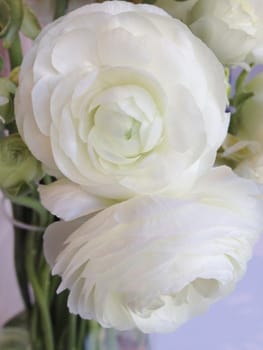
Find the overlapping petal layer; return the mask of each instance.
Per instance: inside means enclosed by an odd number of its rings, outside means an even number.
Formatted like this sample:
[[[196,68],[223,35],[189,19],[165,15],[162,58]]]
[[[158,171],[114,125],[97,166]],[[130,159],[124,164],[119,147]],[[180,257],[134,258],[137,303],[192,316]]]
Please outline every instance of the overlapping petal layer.
[[[104,210],[85,223],[79,221],[55,223],[48,228],[45,237],[45,252],[54,274],[59,274],[63,279],[58,291],[68,288],[70,292],[68,302],[70,311],[88,319],[94,318],[105,327],[112,327],[123,330],[137,327],[144,332],[164,332],[173,330],[192,317],[207,309],[209,305],[232,291],[237,281],[242,277],[251,254],[252,248],[262,228],[262,202],[259,198],[262,194],[254,183],[237,177],[226,167],[212,169],[210,173],[197,182],[190,192],[180,197],[159,195],[137,197]]]
[[[227,103],[223,69],[211,51],[196,38],[184,24],[174,19],[157,7],[146,5],[135,5],[125,2],[115,1],[89,5],[73,12],[51,24],[44,29],[25,58],[21,68],[20,83],[16,97],[16,118],[19,131],[32,152],[53,174],[58,173],[79,186],[84,193],[113,200],[123,200],[138,195],[160,192],[170,187],[179,191],[186,187],[213,165],[218,148],[226,135],[228,117],[224,112]]]

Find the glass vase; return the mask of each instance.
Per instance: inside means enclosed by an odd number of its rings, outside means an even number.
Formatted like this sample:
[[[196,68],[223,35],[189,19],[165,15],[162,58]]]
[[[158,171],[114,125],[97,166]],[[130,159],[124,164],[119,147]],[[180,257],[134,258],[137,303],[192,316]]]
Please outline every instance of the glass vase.
[[[148,336],[142,333],[137,330],[125,331],[122,332],[111,329],[104,329],[98,326],[97,325],[95,329],[91,327],[90,331],[87,336],[83,350],[150,350],[149,340]],[[30,339],[28,331],[24,328],[16,327],[6,327],[0,330],[0,350],[33,350],[30,344]],[[67,346],[65,348],[69,349]]]
[[[97,328],[96,330],[92,330],[87,338],[85,350],[150,350],[149,337],[137,330],[123,331],[122,332],[111,329]]]

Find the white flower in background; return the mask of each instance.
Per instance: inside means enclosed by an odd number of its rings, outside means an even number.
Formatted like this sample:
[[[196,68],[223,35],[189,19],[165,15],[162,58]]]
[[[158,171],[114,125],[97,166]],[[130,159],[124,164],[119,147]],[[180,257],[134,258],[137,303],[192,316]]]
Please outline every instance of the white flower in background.
[[[71,312],[87,319],[95,318],[103,327],[112,327],[122,330],[138,327],[144,332],[163,332],[172,331],[192,317],[206,310],[209,305],[231,292],[244,273],[254,244],[263,226],[262,203],[259,199],[260,191],[255,183],[239,178],[226,167],[213,168],[206,176],[198,181],[188,193],[179,198],[158,195],[137,197],[105,209],[86,222],[83,218],[70,222],[58,222],[50,226],[45,233],[44,242],[45,255],[55,274],[59,274],[63,278],[59,290],[70,289],[68,305]]]
[[[260,8],[259,0],[198,0],[187,18],[187,22],[194,34],[201,38],[215,53],[221,62],[225,64],[237,64],[245,62],[249,63],[254,60],[253,51],[257,49],[263,39],[263,26],[262,1]]]
[[[192,8],[198,0],[187,0],[183,1],[169,0],[158,0],[153,4],[160,7],[166,11],[171,15],[174,17],[186,22],[189,13]]]
[[[262,40],[259,42],[258,46],[254,49],[252,53],[254,62],[256,62],[258,64],[262,64],[263,62],[263,37]]]
[[[112,205],[112,200],[123,200],[139,194],[149,194],[171,188],[175,191],[181,191],[212,166],[218,148],[224,139],[228,125],[228,117],[224,112],[227,103],[223,68],[209,49],[197,39],[183,23],[174,19],[157,7],[146,5],[135,5],[127,2],[113,1],[83,7],[58,20],[44,29],[25,58],[21,68],[20,83],[16,97],[16,118],[19,131],[33,154],[53,173],[65,178],[40,191],[44,205],[55,214],[65,219],[73,219],[65,214],[72,205],[72,199],[76,208],[75,217],[80,215],[77,208],[81,207],[81,215]],[[69,188],[73,196],[67,195]]]

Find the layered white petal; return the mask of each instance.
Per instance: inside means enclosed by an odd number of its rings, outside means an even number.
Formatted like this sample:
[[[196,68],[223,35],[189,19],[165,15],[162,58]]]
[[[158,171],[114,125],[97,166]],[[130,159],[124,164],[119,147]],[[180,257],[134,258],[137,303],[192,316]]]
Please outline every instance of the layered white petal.
[[[147,5],[139,5],[118,1],[92,4],[76,10],[46,27],[35,41],[32,51],[26,56],[21,68],[20,81],[16,99],[16,115],[19,131],[32,152],[52,174],[58,173],[83,188],[93,197],[103,197],[114,200],[125,200],[134,196],[162,192],[169,187],[179,191],[195,181],[214,163],[217,150],[225,138],[229,117],[224,113],[227,102],[223,68],[210,50],[181,22],[172,18],[158,7]]]
[[[232,65],[251,63],[258,63],[262,62],[263,27],[262,1],[258,0],[189,0],[185,1],[169,0],[157,0],[155,4],[166,11],[174,17],[180,19],[189,26],[194,33],[211,48],[223,64]]]
[[[213,50],[221,62],[229,65],[237,63],[244,62],[246,58],[255,46],[256,42],[255,38],[251,36],[244,31],[238,30],[234,28],[230,28],[226,23],[216,17],[211,15],[202,17],[191,24],[191,28],[194,34],[198,36],[202,40]]]
[[[180,198],[169,196],[144,196],[131,199],[104,210],[72,231],[71,236],[64,223],[57,223],[50,227],[45,235],[45,251],[53,268],[53,273],[62,276],[59,292],[66,288],[70,290],[68,305],[71,312],[88,319],[94,318],[105,327],[112,327],[122,330],[137,327],[144,332],[164,332],[173,330],[192,317],[206,310],[209,305],[232,291],[236,283],[242,276],[245,271],[247,262],[251,256],[252,248],[262,229],[263,220],[262,215],[263,208],[260,189],[252,182],[239,178],[226,168],[216,168],[196,183],[192,190]],[[66,232],[65,236],[58,235],[60,231]]]
[[[64,221],[56,222],[50,225],[47,229],[45,233],[43,244],[44,249],[45,253],[45,257],[49,265],[53,266],[56,261],[58,253],[64,249],[66,239],[86,221],[87,217],[83,218],[79,218],[73,221],[68,222]],[[53,238],[56,237],[56,240]]]
[[[263,29],[261,12],[254,0],[216,0],[212,1],[208,0],[198,0],[188,15],[186,22],[191,28],[194,34],[201,38],[215,53],[221,62],[228,65],[235,65],[244,62],[251,63],[255,63],[255,57],[251,56],[252,51],[256,50],[263,38]]]
[[[115,203],[114,202],[103,198],[92,195],[79,186],[65,179],[61,179],[49,185],[40,185],[39,188],[40,198],[43,205],[53,214],[62,219],[67,221],[87,215],[96,212],[105,208]]]

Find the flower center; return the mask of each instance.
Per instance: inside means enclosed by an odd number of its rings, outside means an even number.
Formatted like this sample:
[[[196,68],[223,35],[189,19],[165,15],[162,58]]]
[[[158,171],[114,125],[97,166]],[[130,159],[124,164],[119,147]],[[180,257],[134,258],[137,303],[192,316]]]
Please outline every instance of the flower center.
[[[91,105],[90,116],[93,120],[93,126],[90,132],[89,141],[98,156],[101,160],[116,164],[128,164],[137,160],[153,149],[157,145],[161,142],[161,138],[163,131],[163,122],[155,102],[150,94],[144,89],[140,87],[132,85],[125,85],[127,86],[113,87],[104,91],[95,97]]]

